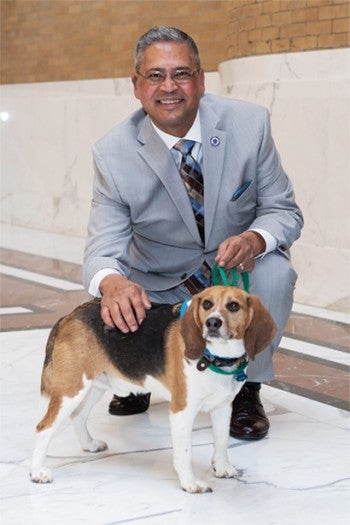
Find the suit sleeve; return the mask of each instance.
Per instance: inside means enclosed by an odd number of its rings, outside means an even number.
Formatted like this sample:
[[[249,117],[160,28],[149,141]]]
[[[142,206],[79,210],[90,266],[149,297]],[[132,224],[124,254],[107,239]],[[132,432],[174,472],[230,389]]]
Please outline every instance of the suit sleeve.
[[[130,271],[129,246],[132,238],[132,232],[129,207],[122,200],[112,176],[108,171],[106,164],[96,148],[94,148],[94,177],[93,192],[88,229],[88,233],[84,257],[83,272],[83,280],[85,288],[89,289],[91,280],[98,271],[109,268],[128,278]]]
[[[249,229],[260,228],[266,230],[277,239],[278,243],[277,247],[283,251],[288,250],[296,239],[300,236],[301,229],[303,225],[303,218],[302,213],[296,202],[293,187],[291,181],[283,169],[281,163],[280,158],[271,135],[270,122],[269,116],[266,109],[265,114],[261,144],[258,152],[257,167],[257,201],[256,216]]]

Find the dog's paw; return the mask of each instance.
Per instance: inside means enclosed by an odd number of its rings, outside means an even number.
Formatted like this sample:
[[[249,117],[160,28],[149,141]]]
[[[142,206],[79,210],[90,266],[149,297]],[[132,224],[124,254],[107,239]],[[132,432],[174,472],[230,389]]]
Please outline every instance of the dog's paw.
[[[30,474],[30,478],[32,482],[37,483],[51,483],[53,480],[53,476],[51,471],[47,468],[43,467],[37,472],[31,472]]]
[[[94,453],[103,451],[107,449],[108,449],[108,445],[103,441],[98,439],[95,439],[91,441],[84,450],[86,450]]]
[[[215,471],[215,476],[218,478],[238,478],[239,474],[235,468],[229,463],[227,462],[223,463],[219,462],[215,462],[217,463],[213,463],[214,473]]]
[[[194,480],[190,482],[185,484],[182,484],[182,489],[187,492],[192,494],[199,493],[208,493],[212,492],[212,490],[205,482],[198,480]]]

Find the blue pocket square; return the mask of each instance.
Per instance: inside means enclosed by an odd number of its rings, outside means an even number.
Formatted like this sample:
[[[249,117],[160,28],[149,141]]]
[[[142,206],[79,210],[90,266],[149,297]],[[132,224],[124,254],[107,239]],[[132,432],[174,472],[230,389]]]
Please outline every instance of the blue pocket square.
[[[232,196],[231,201],[236,201],[244,192],[250,185],[251,183],[251,181],[244,183],[241,187],[236,190]]]

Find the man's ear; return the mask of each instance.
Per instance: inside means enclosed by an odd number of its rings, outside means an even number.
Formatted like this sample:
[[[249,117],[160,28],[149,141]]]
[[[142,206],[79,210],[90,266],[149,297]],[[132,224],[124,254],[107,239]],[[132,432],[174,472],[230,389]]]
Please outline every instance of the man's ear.
[[[140,99],[139,84],[139,79],[136,73],[137,72],[134,72],[131,77],[131,79],[134,89],[134,95],[136,99]]]
[[[205,341],[202,334],[202,328],[200,325],[198,315],[198,309],[200,302],[198,298],[194,297],[191,302],[181,321],[180,328],[180,333],[182,336],[185,343],[185,356],[190,359],[199,359],[203,355],[205,347]]]
[[[270,314],[256,295],[250,295],[248,298],[248,302],[250,310],[251,318],[249,325],[244,334],[244,344],[250,359],[254,360],[256,354],[265,349],[277,333],[277,328]]]

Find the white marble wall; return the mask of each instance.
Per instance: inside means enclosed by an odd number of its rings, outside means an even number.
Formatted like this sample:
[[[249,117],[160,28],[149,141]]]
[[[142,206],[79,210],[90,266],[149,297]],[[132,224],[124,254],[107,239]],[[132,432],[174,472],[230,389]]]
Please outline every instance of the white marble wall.
[[[92,167],[91,148],[93,143],[117,122],[125,118],[138,104],[132,94],[131,83],[128,79],[106,80],[9,85],[2,86],[2,100],[1,111],[9,112],[10,118],[1,124],[3,153],[2,162],[2,220],[7,223],[80,236],[85,235],[90,203],[93,171]]]
[[[293,259],[300,276],[296,296],[297,301],[320,306],[344,306],[349,289],[349,78],[349,49],[273,55],[232,60],[222,64],[218,73],[207,74],[207,91],[256,102],[268,107],[271,113],[274,136],[286,168],[294,183],[298,200],[305,214],[306,224],[301,240],[293,247]],[[100,80],[14,85],[2,86],[1,114],[2,142],[2,175],[1,208],[2,222],[81,237],[85,236],[90,202],[92,178],[91,147],[96,140],[139,105],[133,96],[130,79],[106,79]]]
[[[301,239],[293,246],[293,262],[300,276],[296,296],[299,302],[321,306],[344,308],[349,305],[350,283],[349,217],[350,207],[350,158],[349,154],[350,90],[350,49],[331,50],[271,55],[233,60],[224,63],[219,67],[224,93],[231,97],[252,101],[268,107],[271,114],[273,135],[281,155],[283,164],[294,183],[298,202],[304,212],[305,224]]]

